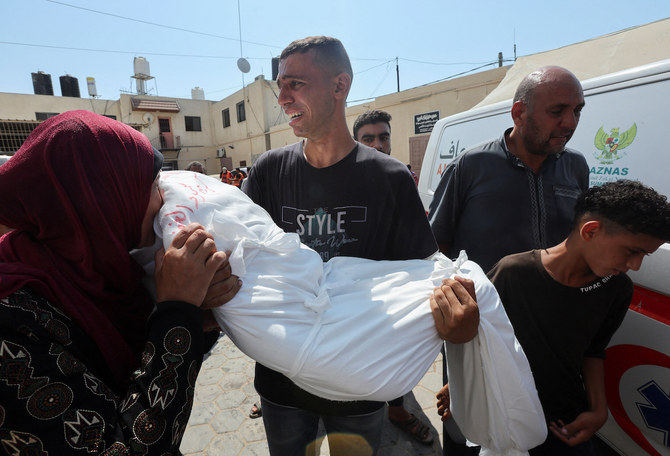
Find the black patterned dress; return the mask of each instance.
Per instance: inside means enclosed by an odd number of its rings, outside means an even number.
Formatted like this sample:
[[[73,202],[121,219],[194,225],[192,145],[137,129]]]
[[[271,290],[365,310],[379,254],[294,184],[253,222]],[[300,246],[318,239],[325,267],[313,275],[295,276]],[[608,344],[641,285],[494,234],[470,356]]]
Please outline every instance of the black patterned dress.
[[[179,447],[192,407],[195,383],[204,352],[211,348],[212,340],[207,343],[202,332],[201,310],[184,302],[162,302],[149,319],[147,340],[140,368],[133,374],[128,387],[123,392],[115,391],[111,373],[95,344],[81,328],[49,302],[25,287],[0,301],[0,454],[15,455],[55,456],[84,454],[125,455],[151,455],[180,454]]]

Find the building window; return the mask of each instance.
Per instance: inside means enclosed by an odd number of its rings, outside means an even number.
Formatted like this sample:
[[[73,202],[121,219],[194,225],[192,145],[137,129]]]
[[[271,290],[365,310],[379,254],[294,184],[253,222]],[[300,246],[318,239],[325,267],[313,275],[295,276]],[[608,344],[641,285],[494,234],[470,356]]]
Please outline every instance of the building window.
[[[229,108],[227,108],[222,111],[223,126],[224,128],[229,127],[230,127],[231,124],[230,119],[230,113]]]
[[[104,116],[113,120],[117,120],[117,116],[115,115],[104,115]]]
[[[0,154],[13,153],[19,149],[30,134],[40,123],[36,121],[0,121]]]
[[[246,116],[245,109],[244,101],[242,101],[236,104],[237,120],[238,123],[242,122],[246,120]]]
[[[201,121],[200,117],[192,116],[185,116],[185,130],[188,131],[202,131],[201,128]]]
[[[49,119],[47,118],[53,117],[59,114],[60,113],[42,112],[37,112],[35,114],[36,116],[36,120],[39,121],[43,121]]]

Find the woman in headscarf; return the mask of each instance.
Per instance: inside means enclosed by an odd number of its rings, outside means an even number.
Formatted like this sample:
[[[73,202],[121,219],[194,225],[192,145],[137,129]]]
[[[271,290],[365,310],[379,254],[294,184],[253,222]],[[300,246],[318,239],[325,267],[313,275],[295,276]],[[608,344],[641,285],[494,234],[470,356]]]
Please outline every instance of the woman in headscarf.
[[[14,229],[0,238],[0,445],[6,454],[176,454],[191,410],[195,380],[207,345],[203,331],[202,304],[215,274],[230,273],[225,253],[217,252],[211,236],[195,223],[185,228],[166,251],[157,252],[155,280],[158,302],[156,306],[142,285],[143,269],[128,255],[130,250],[154,243],[153,218],[163,202],[156,182],[163,160],[144,135],[117,121],[85,111],[71,111],[42,122],[8,163],[0,167],[0,223]]]

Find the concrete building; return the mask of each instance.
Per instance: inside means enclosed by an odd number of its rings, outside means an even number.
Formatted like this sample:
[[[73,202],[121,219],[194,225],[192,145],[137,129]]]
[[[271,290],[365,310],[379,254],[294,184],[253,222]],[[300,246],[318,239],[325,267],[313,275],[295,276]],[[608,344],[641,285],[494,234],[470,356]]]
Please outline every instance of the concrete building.
[[[278,91],[276,83],[260,75],[242,89],[220,101],[205,100],[201,89],[193,88],[192,99],[150,96],[141,91],[139,82],[152,78],[142,73],[148,73],[148,62],[142,61],[139,65],[147,70],[137,70],[138,94],[121,94],[118,100],[64,96],[0,93],[0,154],[12,154],[39,123],[52,115],[75,109],[85,109],[117,119],[143,132],[166,157],[166,168],[183,170],[190,161],[197,160],[204,163],[209,173],[217,174],[223,165],[229,168],[249,166],[266,150],[296,142],[287,118],[277,103]],[[414,171],[419,172],[428,138],[434,124],[440,118],[486,104],[511,98],[521,78],[536,68],[551,64],[563,66],[573,71],[581,80],[670,57],[670,18],[557,49],[519,58],[514,64],[378,97],[373,100],[347,108],[347,120],[350,128],[357,116],[368,109],[383,109],[392,115],[393,156],[405,163],[411,164]]]

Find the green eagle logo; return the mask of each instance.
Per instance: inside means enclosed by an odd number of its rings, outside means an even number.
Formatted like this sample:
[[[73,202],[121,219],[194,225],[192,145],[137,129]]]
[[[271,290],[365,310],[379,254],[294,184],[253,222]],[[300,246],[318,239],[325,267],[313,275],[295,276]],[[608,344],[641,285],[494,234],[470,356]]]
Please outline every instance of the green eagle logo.
[[[594,145],[600,152],[593,153],[595,157],[601,164],[611,164],[625,155],[619,155],[619,152],[630,145],[636,137],[637,131],[637,127],[635,122],[628,130],[620,134],[618,128],[613,128],[608,135],[601,126],[595,136]]]

